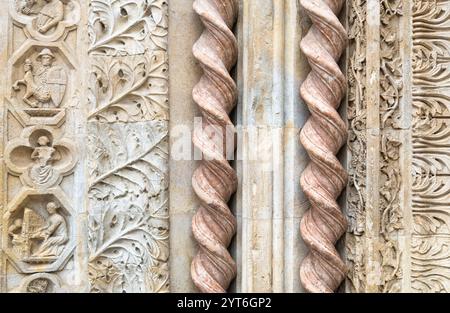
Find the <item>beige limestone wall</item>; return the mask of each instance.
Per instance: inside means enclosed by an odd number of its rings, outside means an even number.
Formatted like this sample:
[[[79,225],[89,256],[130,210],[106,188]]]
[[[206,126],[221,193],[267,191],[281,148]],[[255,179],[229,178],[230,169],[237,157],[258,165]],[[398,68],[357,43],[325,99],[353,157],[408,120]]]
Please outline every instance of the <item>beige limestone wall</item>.
[[[192,2],[183,0],[171,0],[169,8],[169,53],[170,75],[170,123],[171,149],[177,149],[172,144],[187,135],[188,151],[187,155],[194,157],[194,151],[190,141],[194,123],[194,117],[200,115],[192,98],[192,89],[201,76],[201,71],[192,54],[192,46],[201,34],[202,28],[199,20],[192,8]],[[199,164],[190,159],[184,160],[177,160],[172,157],[170,161],[170,214],[171,234],[170,244],[171,292],[192,292],[196,291],[190,276],[191,263],[197,248],[192,235],[191,222],[194,214],[198,207],[199,203],[192,189],[192,174]]]

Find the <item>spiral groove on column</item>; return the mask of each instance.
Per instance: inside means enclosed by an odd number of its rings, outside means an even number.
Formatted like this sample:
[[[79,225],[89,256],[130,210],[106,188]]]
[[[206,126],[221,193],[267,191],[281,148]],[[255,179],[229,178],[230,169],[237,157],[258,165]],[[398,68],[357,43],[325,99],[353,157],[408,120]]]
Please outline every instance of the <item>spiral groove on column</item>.
[[[226,152],[230,150],[230,144],[234,151],[234,126],[228,115],[236,104],[237,96],[237,87],[229,72],[236,63],[238,51],[237,42],[232,30],[238,14],[238,3],[234,0],[195,0],[193,6],[195,11],[199,16],[204,26],[204,31],[193,47],[193,52],[204,72],[198,84],[194,87],[193,97],[202,114],[202,125],[197,126],[194,131],[193,140],[194,145],[202,152],[203,157],[200,165],[194,173],[192,180],[194,190],[200,201],[200,206],[193,219],[192,226],[194,236],[199,245],[199,251],[192,261],[191,274],[194,283],[201,292],[210,293],[225,293],[236,274],[236,264],[228,251],[228,247],[236,232],[236,219],[230,210],[227,204],[231,196],[237,189],[237,175],[226,159]],[[213,140],[205,128],[227,137],[219,143]]]
[[[311,71],[299,90],[311,114],[300,134],[300,140],[311,160],[301,177],[301,186],[312,207],[303,216],[300,227],[301,235],[310,251],[303,261],[300,267],[300,276],[303,287],[309,292],[335,292],[346,276],[346,266],[335,247],[336,242],[346,232],[347,222],[336,200],[346,186],[347,180],[347,174],[336,155],[345,142],[347,135],[347,126],[337,111],[346,90],[346,79],[337,62],[346,48],[347,42],[346,30],[340,22],[337,16],[346,0],[300,0],[301,5],[311,19],[313,24],[307,34],[301,42],[300,46],[311,67]]]

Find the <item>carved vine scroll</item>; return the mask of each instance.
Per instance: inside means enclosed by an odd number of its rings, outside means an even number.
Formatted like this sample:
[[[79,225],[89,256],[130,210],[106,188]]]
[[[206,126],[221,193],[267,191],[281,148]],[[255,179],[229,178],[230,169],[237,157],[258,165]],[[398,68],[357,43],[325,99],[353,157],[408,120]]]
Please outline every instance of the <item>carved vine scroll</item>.
[[[311,251],[303,261],[300,268],[300,278],[305,289],[310,292],[334,292],[345,278],[347,270],[345,264],[334,246],[339,238],[344,234],[347,228],[347,221],[336,201],[347,183],[347,173],[335,156],[346,141],[347,127],[337,111],[346,90],[346,80],[337,63],[347,44],[347,38],[346,31],[340,22],[337,16],[344,4],[344,0],[335,1],[327,0],[316,1],[304,0],[300,2],[312,21],[313,25],[301,43],[301,48],[311,67],[311,72],[301,87],[300,93],[312,114],[301,131],[300,139],[312,161],[301,175],[301,186],[311,205],[311,209],[304,214],[301,223],[301,236]]]
[[[225,136],[234,133],[234,126],[228,115],[235,105],[237,98],[237,88],[229,72],[236,62],[238,49],[236,39],[231,29],[236,21],[238,10],[238,1],[232,0],[195,0],[194,9],[202,21],[205,28],[200,38],[195,44],[193,48],[194,55],[199,61],[204,73],[200,81],[193,90],[193,98],[200,108],[202,115],[202,125],[194,130],[193,143],[203,153],[203,159],[199,168],[195,171],[192,181],[195,192],[200,199],[201,205],[192,221],[193,234],[199,245],[199,250],[192,263],[191,272],[192,278],[196,286],[203,292],[225,292],[236,275],[236,265],[227,249],[236,231],[236,220],[226,203],[237,188],[237,175],[226,159],[226,154],[230,144],[234,144],[233,140],[225,142],[222,138],[218,143],[213,141],[209,135],[211,131]]]
[[[364,241],[364,236],[366,225],[366,182],[367,168],[366,164],[367,154],[367,124],[366,57],[367,41],[366,37],[367,17],[367,0],[357,0],[355,1],[347,1],[348,30],[349,42],[349,53],[347,67],[348,88],[347,113],[349,133],[348,139],[349,165],[348,163],[349,179],[347,190],[347,213],[349,220],[349,226],[346,241],[346,256],[349,267],[348,280],[349,278],[350,291],[357,292],[364,291],[365,287],[366,272]]]
[[[402,143],[400,139],[400,127],[399,123],[401,111],[400,107],[403,94],[403,71],[400,42],[400,19],[403,14],[403,2],[399,0],[382,0],[380,4],[380,100],[380,180],[379,184],[380,196],[380,241],[379,255],[381,259],[381,273],[380,292],[388,293],[401,291],[402,265],[402,253],[399,247],[399,233],[403,228],[403,209],[400,202],[400,196],[402,188],[402,176],[400,164],[400,150]]]

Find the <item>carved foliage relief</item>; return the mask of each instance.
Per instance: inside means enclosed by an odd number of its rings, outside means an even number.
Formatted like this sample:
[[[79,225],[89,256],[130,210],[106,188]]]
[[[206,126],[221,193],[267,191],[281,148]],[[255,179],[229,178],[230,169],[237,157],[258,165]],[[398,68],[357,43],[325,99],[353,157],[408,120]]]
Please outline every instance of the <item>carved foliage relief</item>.
[[[80,3],[76,0],[67,1],[51,0],[17,0],[9,2],[10,49],[8,53],[7,83],[3,109],[4,122],[3,147],[4,159],[2,180],[5,182],[1,210],[3,264],[1,270],[2,279],[0,283],[3,292],[50,292],[71,290],[76,283],[69,275],[74,267],[75,239],[78,233],[75,221],[79,208],[74,202],[74,174],[78,163],[77,152],[70,114],[76,107],[73,98],[78,72],[79,61],[73,48],[77,43]]]
[[[347,213],[350,221],[346,243],[347,262],[349,267],[347,290],[354,292],[376,291],[381,292],[396,292],[400,290],[400,281],[402,277],[401,260],[401,251],[399,251],[399,233],[403,227],[403,217],[399,196],[402,186],[400,167],[400,151],[401,147],[399,119],[401,113],[400,108],[403,90],[403,74],[400,45],[400,23],[403,15],[402,0],[390,0],[372,1],[358,0],[348,2],[347,14],[349,39],[348,70],[347,74],[349,81],[347,113],[348,117],[349,135],[348,147],[349,155],[349,184],[347,192]],[[379,29],[380,35],[379,51],[380,55],[379,85],[375,87],[369,84],[366,65],[368,55],[373,56],[369,51],[366,40],[368,29],[378,27],[377,23],[367,24],[369,2],[373,5],[379,5],[380,13]],[[373,129],[368,129],[367,123],[369,109],[379,111],[379,150],[372,148],[368,151],[367,143],[369,130],[373,134]],[[379,171],[378,180],[371,180],[370,184],[378,184],[367,189],[366,183],[369,175],[366,166],[370,162],[378,162]],[[378,106],[368,108],[367,85],[378,90],[380,97]],[[368,286],[367,265],[370,260],[372,270],[376,264],[382,273]],[[367,204],[367,192],[372,189],[379,190],[378,203]],[[366,234],[366,224],[380,225],[378,230],[369,226],[371,234]],[[380,210],[376,213],[366,211],[368,207]],[[370,214],[371,221],[365,221]]]
[[[364,291],[365,287],[365,271],[364,252],[362,238],[365,228],[366,179],[367,138],[366,133],[367,106],[366,101],[366,32],[366,24],[367,4],[366,0],[347,1],[349,48],[347,76],[348,80],[348,97],[347,114],[349,130],[348,140],[349,162],[349,182],[347,190],[347,211],[349,226],[346,242],[346,251],[349,270],[348,276],[350,289],[355,292]]]
[[[88,97],[89,201],[88,215],[89,269],[90,291],[95,292],[169,292],[168,255],[168,136],[168,72],[167,51],[168,3],[162,0],[131,1],[127,0],[91,0],[89,16],[89,39],[90,79]]]
[[[448,28],[450,24],[450,0],[435,1],[415,0],[413,6],[413,161],[413,194],[412,207],[413,213],[412,246],[412,287],[414,291],[423,292],[450,292],[450,271],[448,266],[450,239],[450,213],[449,208],[450,200],[449,196],[450,184],[450,160],[448,151],[450,143],[450,114],[449,110],[450,102],[450,73],[448,68],[450,53],[450,40],[448,34]]]
[[[380,157],[380,225],[381,240],[379,251],[379,255],[381,259],[381,283],[380,292],[398,292],[402,289],[400,285],[402,276],[401,259],[402,254],[399,248],[399,232],[403,227],[403,216],[399,196],[402,184],[400,168],[400,148],[402,143],[399,138],[399,128],[400,108],[403,86],[403,71],[400,50],[400,21],[403,11],[401,0],[383,0],[379,2],[381,7],[380,46],[380,125],[381,130]]]

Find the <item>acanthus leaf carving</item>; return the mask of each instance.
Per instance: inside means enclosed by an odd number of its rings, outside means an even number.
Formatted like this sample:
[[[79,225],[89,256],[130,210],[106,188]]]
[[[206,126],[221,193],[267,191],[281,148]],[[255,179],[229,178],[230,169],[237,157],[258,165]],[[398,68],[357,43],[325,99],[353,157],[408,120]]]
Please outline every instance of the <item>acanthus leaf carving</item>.
[[[436,1],[414,0],[412,21],[414,38],[412,55],[413,87],[413,131],[412,138],[413,142],[412,185],[413,194],[412,205],[413,220],[411,246],[411,261],[412,289],[417,292],[450,292],[450,272],[446,263],[450,255],[450,214],[448,210],[448,195],[450,188],[450,174],[448,149],[450,136],[449,127],[449,116],[450,97],[449,90],[450,72],[448,71],[450,42],[448,38],[448,33],[450,10],[450,0]]]
[[[90,203],[89,226],[90,267],[91,291],[112,292],[142,292],[150,290],[154,292],[167,291],[168,275],[167,261],[168,257],[168,211],[167,195],[168,185],[165,161],[167,157],[167,133],[161,127],[166,127],[163,122],[157,122],[150,125],[131,124],[126,126],[125,134],[121,134],[120,128],[107,124],[93,133],[98,134],[90,137],[94,142],[89,145],[95,151],[91,151],[91,180],[89,192]],[[115,134],[109,146],[99,145],[102,131]],[[145,139],[138,135],[142,131],[149,136]],[[151,138],[155,132],[159,137]],[[91,127],[101,127],[93,123]]]
[[[135,56],[124,59],[120,58],[111,58],[93,57],[93,65],[92,76],[93,82],[90,90],[89,99],[91,110],[89,114],[89,118],[107,122],[113,122],[118,121],[127,122],[131,122],[156,119],[157,120],[168,120],[168,101],[167,78],[168,66],[165,52],[156,51],[150,56]]]
[[[89,24],[91,83],[88,89],[88,130],[89,207],[88,211],[89,277],[91,292],[169,292],[168,245],[169,234],[168,213],[168,121],[169,117],[168,98],[167,21],[167,1],[155,0],[141,1],[109,0],[90,0]]]
[[[116,0],[91,0],[91,13],[89,16],[89,35],[91,43],[90,52],[95,54],[97,53],[114,56],[143,54],[148,49],[155,50],[155,48],[163,50],[167,50],[167,29],[168,25],[166,12],[167,8],[167,2],[163,0],[135,1]]]

